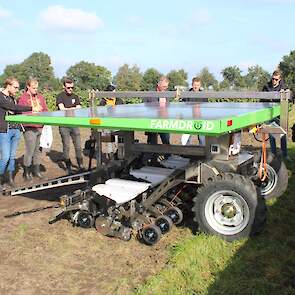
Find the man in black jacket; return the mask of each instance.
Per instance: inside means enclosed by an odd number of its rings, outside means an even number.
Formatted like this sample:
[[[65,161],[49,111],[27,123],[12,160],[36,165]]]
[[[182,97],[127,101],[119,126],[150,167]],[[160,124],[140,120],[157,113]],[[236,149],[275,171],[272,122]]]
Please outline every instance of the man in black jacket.
[[[272,75],[272,77],[270,81],[263,87],[262,91],[265,91],[270,92],[275,91],[279,92],[279,91],[287,89],[287,88],[283,80],[282,81],[281,73],[279,70],[275,70]]]
[[[16,152],[18,144],[20,137],[20,131],[21,125],[13,123],[8,123],[5,119],[5,115],[8,114],[12,115],[18,112],[29,111],[33,109],[28,106],[23,106],[17,105],[14,98],[19,88],[19,84],[16,78],[7,78],[4,83],[4,88],[0,94],[0,155],[1,153],[0,162],[0,187],[4,181],[4,174],[6,170],[8,173],[8,183],[10,186],[14,186],[13,176],[15,168],[15,160]]]
[[[279,70],[275,70],[272,75],[272,79],[263,87],[262,91],[265,91],[270,92],[275,91],[279,92],[279,91],[287,89],[287,88],[282,78],[281,72]],[[287,150],[287,139],[286,135],[281,135],[281,140],[280,138],[281,143],[281,147],[282,155],[284,159],[289,160],[290,158],[288,157]],[[269,134],[269,136],[271,151],[275,155],[277,151],[276,146],[276,141],[275,137],[271,134]],[[274,119],[275,123],[279,124],[279,117]]]

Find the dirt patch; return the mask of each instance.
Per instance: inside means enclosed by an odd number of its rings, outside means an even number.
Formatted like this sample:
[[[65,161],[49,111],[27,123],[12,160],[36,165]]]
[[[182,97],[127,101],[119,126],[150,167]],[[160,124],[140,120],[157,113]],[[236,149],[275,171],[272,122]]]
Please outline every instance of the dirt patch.
[[[37,193],[14,197],[4,196],[0,197],[0,271],[1,275],[0,286],[0,294],[88,294],[127,294],[151,275],[156,273],[166,264],[168,257],[168,248],[183,236],[192,235],[188,228],[176,228],[162,239],[155,247],[149,247],[141,244],[134,238],[128,242],[102,236],[93,229],[86,230],[72,226],[66,219],[49,226],[48,221],[54,213],[54,209],[7,219],[5,215],[13,212],[46,206],[54,204],[62,193],[59,189],[48,191],[41,191]],[[47,155],[43,153],[42,164],[45,168],[45,178],[50,179],[67,174],[60,163],[62,147],[57,128],[54,128],[54,142],[51,153]],[[15,180],[18,186],[24,185],[21,165],[24,148],[23,139],[18,150],[18,162]],[[89,136],[89,130],[81,129],[83,143]],[[142,134],[137,133],[141,140],[146,139]],[[71,145],[72,156],[74,160],[74,149]],[[38,181],[33,180],[30,184]],[[85,163],[89,160],[85,158]]]
[[[188,228],[175,228],[154,247],[145,246],[133,238],[128,242],[102,236],[93,229],[86,230],[72,226],[68,221],[63,220],[49,226],[48,221],[54,213],[54,209],[7,219],[4,216],[15,211],[25,210],[50,205],[57,201],[61,191],[56,189],[51,191],[41,191],[32,195],[27,195],[12,197],[0,196],[0,271],[1,275],[0,286],[0,294],[26,295],[35,294],[127,294],[150,276],[158,272],[165,264],[168,258],[169,248],[179,240],[192,234]],[[60,137],[57,128],[54,128],[54,142],[51,153],[47,155],[43,153],[42,165],[47,169],[44,173],[47,180],[66,174],[64,167],[60,162],[62,149]],[[18,165],[15,180],[18,186],[24,185],[21,165],[24,146],[22,139],[18,152]],[[81,129],[83,143],[89,136],[89,130]],[[146,141],[143,133],[135,134],[142,141]],[[179,136],[172,136],[173,143],[179,142]],[[248,140],[248,145],[254,142]],[[73,160],[73,146],[71,146]]]

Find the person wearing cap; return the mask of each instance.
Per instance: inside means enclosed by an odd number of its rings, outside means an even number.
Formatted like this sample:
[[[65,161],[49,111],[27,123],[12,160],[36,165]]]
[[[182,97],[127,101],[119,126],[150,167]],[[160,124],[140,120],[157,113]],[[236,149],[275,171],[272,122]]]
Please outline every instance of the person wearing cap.
[[[116,153],[118,142],[118,137],[116,134],[115,139],[115,143],[111,142],[105,142],[106,159],[110,160],[114,159],[114,154]],[[111,97],[106,97],[101,99],[99,105],[102,106],[113,106],[123,104],[124,102],[121,98]],[[111,133],[112,134],[111,130],[104,129],[102,133],[103,136],[112,138],[111,137]],[[111,84],[106,87],[106,91],[113,92],[115,92],[116,88],[114,85]]]
[[[122,99],[120,98],[113,97],[109,97],[107,98],[103,98],[101,99],[99,104],[100,106],[111,105],[115,105],[122,104],[124,103]],[[117,89],[116,88],[114,85],[111,84],[106,87],[106,91],[113,92]]]

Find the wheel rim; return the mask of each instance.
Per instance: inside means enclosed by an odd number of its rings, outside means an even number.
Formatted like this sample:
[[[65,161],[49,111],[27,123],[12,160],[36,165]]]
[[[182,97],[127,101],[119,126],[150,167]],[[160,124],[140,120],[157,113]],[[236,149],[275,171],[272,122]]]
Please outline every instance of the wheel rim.
[[[182,211],[178,208],[177,209],[173,208],[170,208],[170,210],[169,208],[165,214],[171,219],[173,223],[177,225],[178,224],[182,221],[182,219],[181,212],[178,211]]]
[[[266,180],[262,182],[260,188],[260,192],[262,196],[265,196],[271,193],[275,188],[278,182],[278,177],[276,172],[273,167],[267,164],[267,175]]]
[[[162,233],[163,234],[164,234],[170,231],[170,225],[168,220],[162,217],[161,217],[157,218],[157,219],[155,223],[160,229]],[[168,216],[167,218],[169,218]]]
[[[88,228],[92,226],[92,220],[93,220],[91,215],[89,213],[81,212],[80,212],[78,216],[78,223],[81,227],[86,228]]]
[[[233,191],[229,190],[222,190],[224,191],[219,191],[211,195],[208,199],[205,205],[205,216],[208,223],[215,231],[221,234],[226,235],[233,235],[238,233],[242,231],[247,225],[250,219],[250,213],[248,205],[244,198],[239,194]]]
[[[149,243],[153,243],[157,241],[158,237],[158,235],[155,229],[151,227],[149,227],[145,229],[143,235],[145,240]]]

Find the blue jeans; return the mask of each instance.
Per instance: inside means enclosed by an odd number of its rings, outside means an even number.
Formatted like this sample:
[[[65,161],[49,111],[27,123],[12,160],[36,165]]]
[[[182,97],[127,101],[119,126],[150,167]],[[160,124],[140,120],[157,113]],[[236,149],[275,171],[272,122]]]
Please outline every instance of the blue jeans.
[[[9,172],[13,173],[15,169],[15,162],[16,152],[18,144],[20,137],[20,130],[18,129],[7,129],[9,130],[5,133],[0,133],[0,175],[4,175],[6,168]]]

